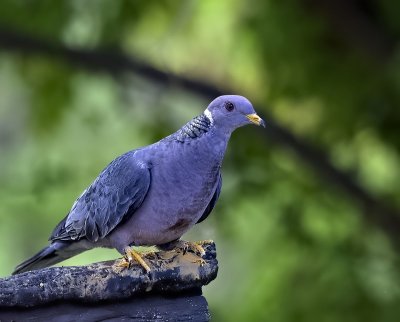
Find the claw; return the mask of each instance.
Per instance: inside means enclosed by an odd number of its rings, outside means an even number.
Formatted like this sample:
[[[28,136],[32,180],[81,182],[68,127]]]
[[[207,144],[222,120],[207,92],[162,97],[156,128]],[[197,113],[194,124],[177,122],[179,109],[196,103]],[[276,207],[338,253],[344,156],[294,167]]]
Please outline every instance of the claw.
[[[124,255],[124,257],[116,261],[113,265],[113,269],[117,272],[119,273],[130,267],[130,264],[126,257]]]
[[[125,257],[124,255],[125,263],[127,264],[121,263],[120,262],[121,267],[131,267],[132,263],[135,261],[141,265],[146,271],[148,274],[151,270],[150,267],[148,265],[144,260],[140,254],[131,248],[130,247],[126,247],[124,251],[125,251]]]
[[[201,257],[205,255],[205,251],[201,244],[196,242],[195,243],[194,241],[193,246],[195,249],[196,250],[197,250]]]
[[[189,249],[189,247],[188,243],[185,243],[182,248],[182,251],[183,255],[187,255],[186,254]]]
[[[198,255],[201,257],[205,255],[205,249],[201,246],[207,242],[196,242],[180,241],[180,245],[177,247],[179,248],[183,251],[182,252],[184,256],[190,250],[197,255]]]

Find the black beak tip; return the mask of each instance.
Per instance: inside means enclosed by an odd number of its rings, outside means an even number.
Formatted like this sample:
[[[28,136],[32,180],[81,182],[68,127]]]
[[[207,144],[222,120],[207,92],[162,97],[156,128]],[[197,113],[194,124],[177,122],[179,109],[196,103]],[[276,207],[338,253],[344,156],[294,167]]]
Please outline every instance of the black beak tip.
[[[260,125],[261,126],[264,128],[266,127],[266,124],[264,120],[262,119],[261,118]]]

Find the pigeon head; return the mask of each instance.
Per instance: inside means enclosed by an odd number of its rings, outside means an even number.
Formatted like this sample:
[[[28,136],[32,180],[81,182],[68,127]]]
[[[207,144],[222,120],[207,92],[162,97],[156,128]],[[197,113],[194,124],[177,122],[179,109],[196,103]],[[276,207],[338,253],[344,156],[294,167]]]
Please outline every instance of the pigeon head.
[[[213,125],[224,130],[231,132],[237,128],[249,124],[254,124],[265,127],[265,122],[258,116],[249,100],[242,96],[236,95],[224,95],[217,98],[211,102],[205,111],[204,114],[209,118]]]

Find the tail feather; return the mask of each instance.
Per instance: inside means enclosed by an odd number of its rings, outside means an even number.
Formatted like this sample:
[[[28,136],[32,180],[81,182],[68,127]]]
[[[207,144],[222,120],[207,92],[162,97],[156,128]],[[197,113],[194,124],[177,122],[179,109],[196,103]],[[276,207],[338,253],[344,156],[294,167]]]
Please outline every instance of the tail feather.
[[[23,262],[17,266],[12,274],[13,275],[17,274],[50,266],[58,263],[83,251],[83,249],[76,249],[73,251],[69,250],[70,243],[62,242],[54,242],[37,253],[37,254]]]

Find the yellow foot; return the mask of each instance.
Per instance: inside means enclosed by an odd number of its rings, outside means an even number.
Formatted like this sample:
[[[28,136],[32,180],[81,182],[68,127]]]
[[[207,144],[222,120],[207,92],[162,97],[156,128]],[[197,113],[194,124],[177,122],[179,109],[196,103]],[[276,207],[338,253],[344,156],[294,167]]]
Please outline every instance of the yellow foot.
[[[119,260],[115,263],[115,267],[118,268],[122,269],[122,270],[130,267],[130,264],[126,258],[125,257]]]
[[[125,251],[125,255],[121,262],[117,264],[118,267],[127,268],[131,267],[134,261],[138,263],[145,269],[147,273],[151,271],[150,267],[148,265],[144,260],[140,254],[130,247],[127,247],[123,250]]]
[[[193,252],[201,257],[205,255],[205,251],[203,247],[202,246],[207,243],[208,243],[208,241],[192,242],[184,241],[180,241],[180,245],[177,246],[181,249],[182,249],[184,255],[188,250],[192,250]]]
[[[198,253],[201,257],[205,255],[205,251],[201,244],[196,242],[193,242],[192,244],[194,249],[197,250]]]

